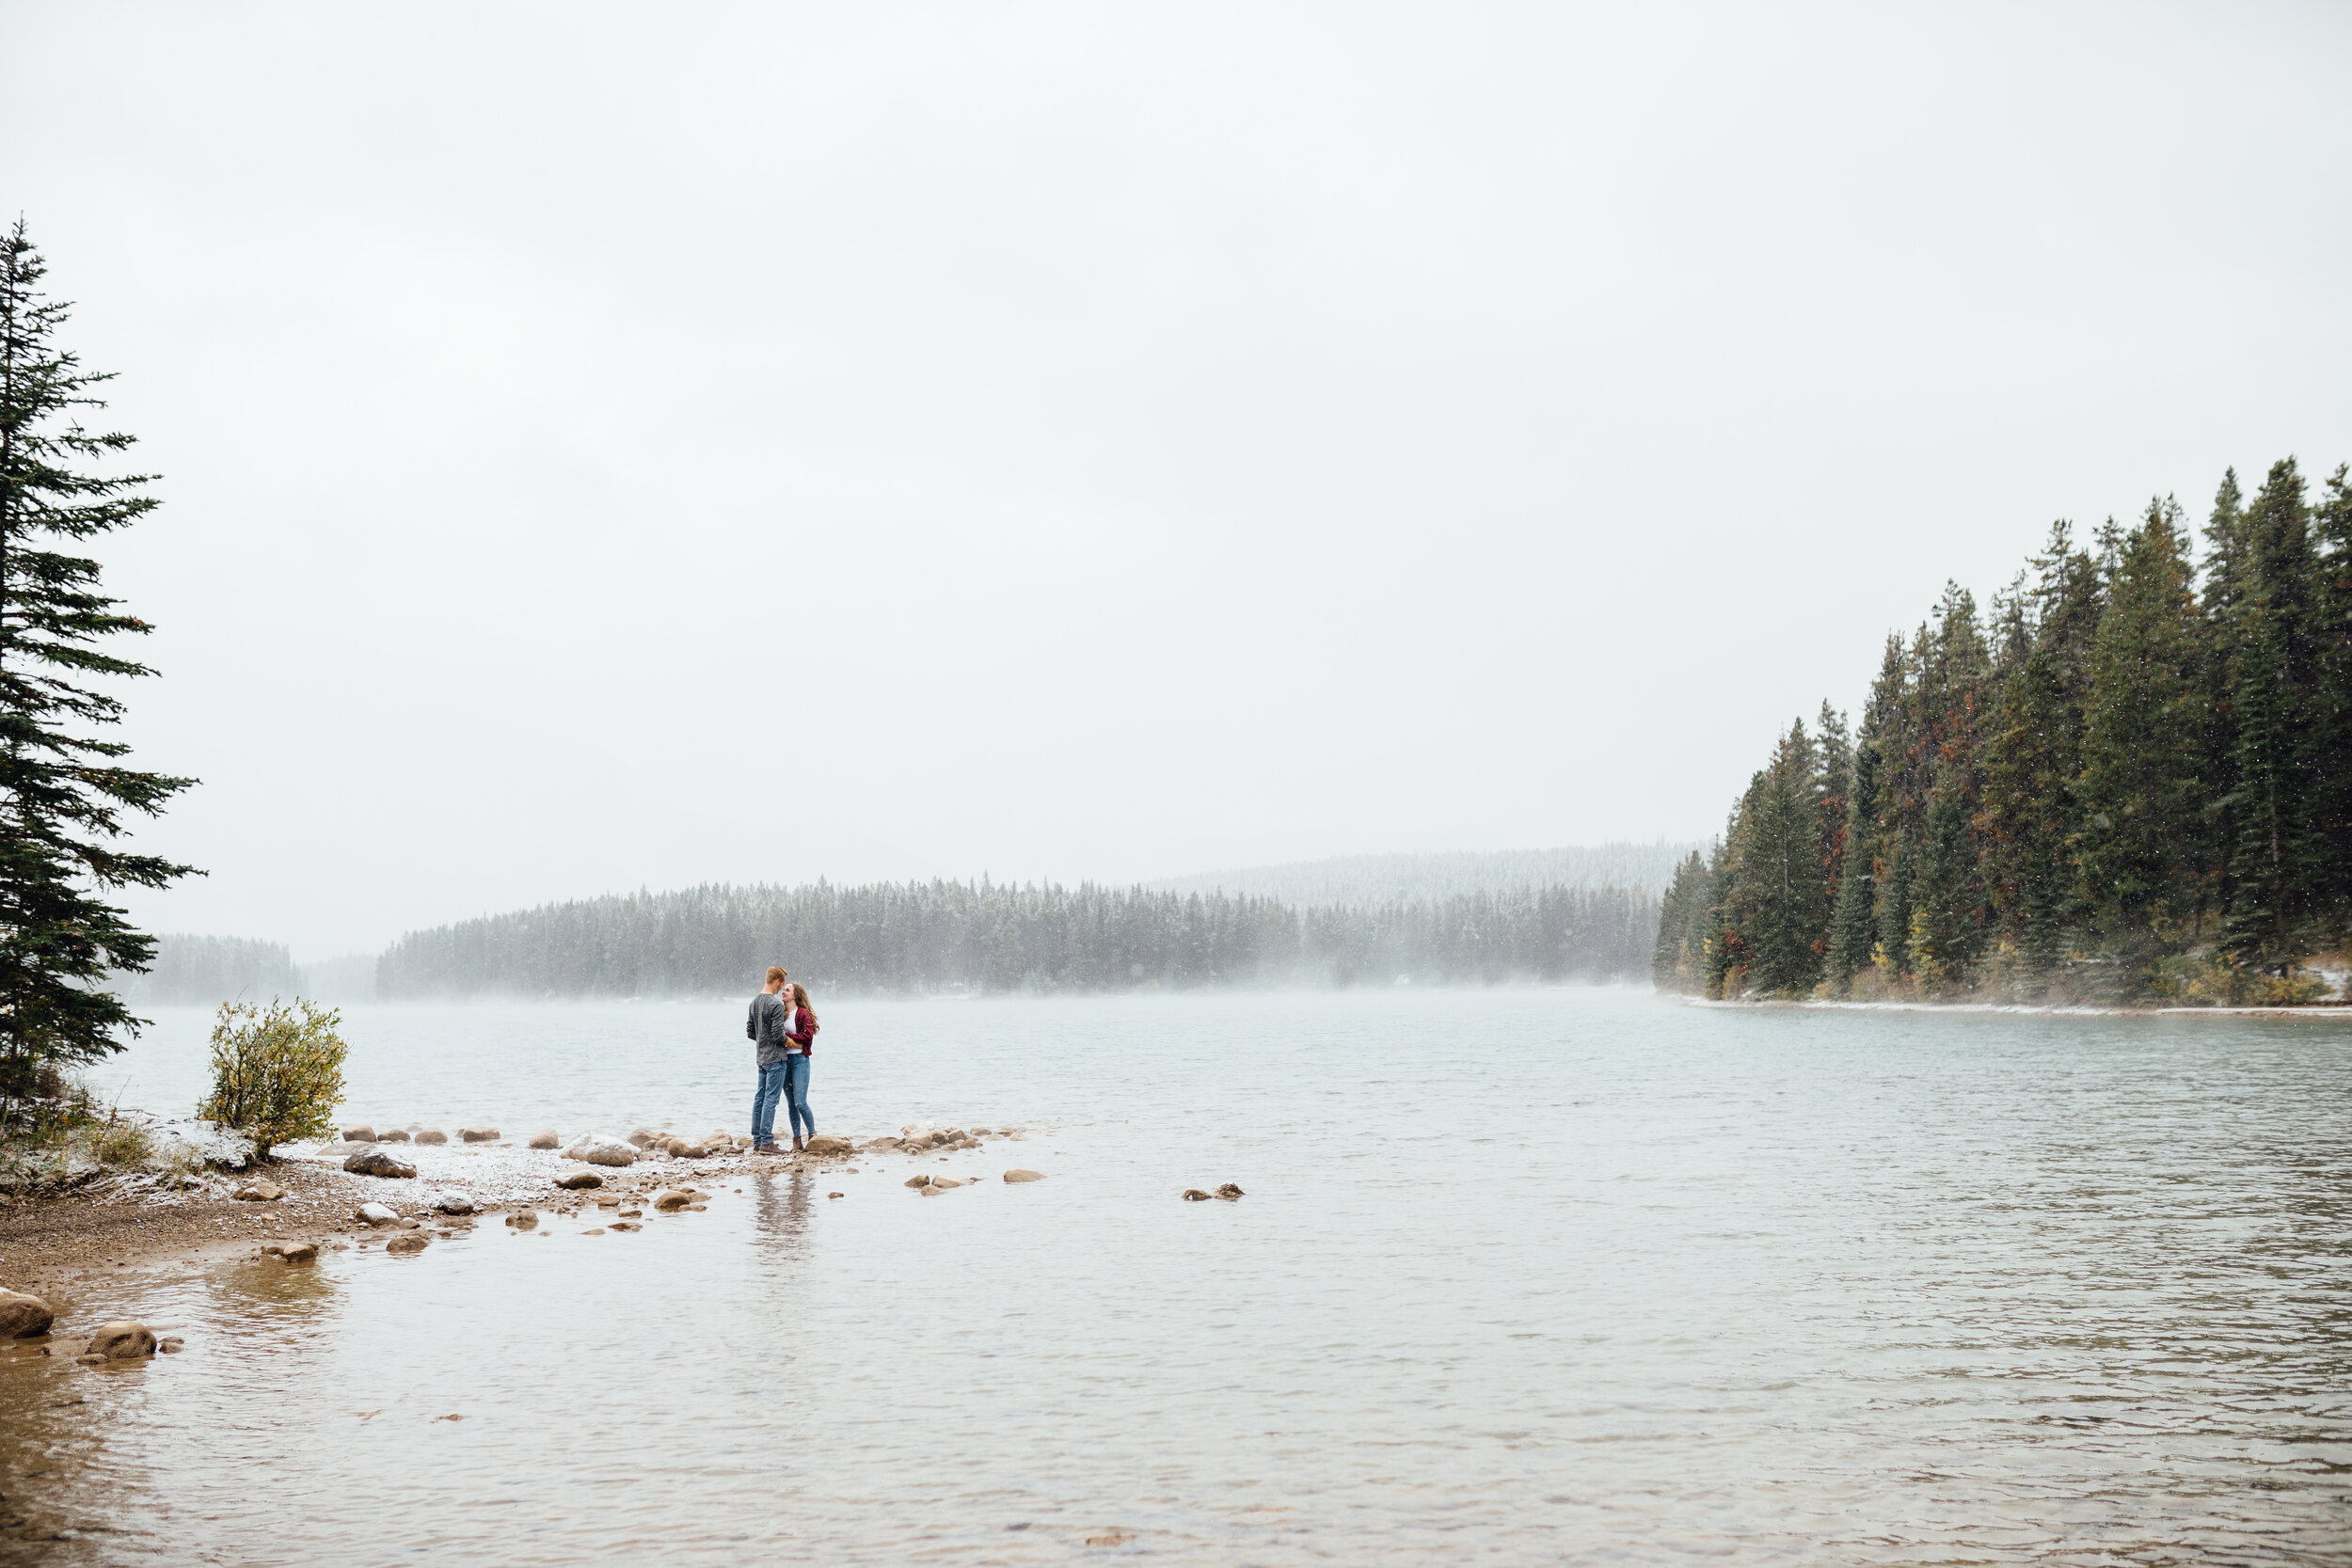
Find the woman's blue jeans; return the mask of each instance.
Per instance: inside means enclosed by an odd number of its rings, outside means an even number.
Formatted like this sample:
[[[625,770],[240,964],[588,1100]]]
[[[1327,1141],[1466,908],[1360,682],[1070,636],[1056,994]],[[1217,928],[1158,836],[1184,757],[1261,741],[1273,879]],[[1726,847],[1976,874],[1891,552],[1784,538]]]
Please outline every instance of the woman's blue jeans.
[[[805,1054],[787,1055],[782,1065],[785,1069],[785,1093],[789,1129],[792,1136],[814,1135],[816,1131],[806,1099],[811,1059]]]
[[[773,1143],[773,1124],[776,1108],[785,1089],[788,1062],[796,1058],[787,1057],[775,1063],[760,1065],[757,1069],[757,1083],[752,1118],[752,1136],[755,1147]]]

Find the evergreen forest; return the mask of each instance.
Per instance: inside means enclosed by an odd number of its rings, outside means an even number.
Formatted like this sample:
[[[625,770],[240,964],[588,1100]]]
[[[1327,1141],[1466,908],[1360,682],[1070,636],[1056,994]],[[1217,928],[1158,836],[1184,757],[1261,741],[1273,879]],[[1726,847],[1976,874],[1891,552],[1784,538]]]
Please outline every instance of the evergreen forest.
[[[1813,728],[1794,722],[1750,782],[1710,853],[1685,858],[1663,899],[1652,975],[1661,989],[1721,997],[1979,998],[2030,1001],[2288,1004],[2331,1000],[2352,905],[2352,492],[2342,466],[2313,493],[2293,458],[2278,462],[2250,498],[2226,474],[2195,552],[2182,507],[2157,499],[2131,527],[2110,521],[2084,542],[2063,522],[1986,613],[1956,585],[1908,640],[1891,635],[1856,725],[1824,703]]]
[[[377,960],[376,995],[383,999],[493,996],[566,999],[747,993],[772,961],[819,993],[1048,992],[1287,985],[1431,984],[1635,980],[1646,971],[1658,922],[1657,895],[1645,889],[1542,887],[1357,906],[1299,908],[1258,896],[1053,885],[999,885],[985,880],[851,886],[706,886],[678,892],[610,896],[481,918],[404,936]]]

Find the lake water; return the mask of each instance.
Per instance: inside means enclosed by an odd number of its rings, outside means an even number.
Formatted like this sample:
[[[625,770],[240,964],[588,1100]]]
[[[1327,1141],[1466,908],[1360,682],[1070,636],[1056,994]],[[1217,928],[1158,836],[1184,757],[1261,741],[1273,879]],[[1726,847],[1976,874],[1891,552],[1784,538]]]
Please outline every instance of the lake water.
[[[1118,1557],[1216,1564],[1488,1562],[2304,1563],[2352,1561],[2352,1029],[2341,1023],[1687,1006],[1625,990],[1569,990],[830,1004],[810,1096],[823,1130],[866,1134],[922,1120],[1033,1130],[943,1166],[993,1179],[937,1199],[904,1189],[905,1161],[861,1161],[859,1174],[726,1181],[707,1212],[656,1219],[640,1235],[516,1234],[494,1223],[410,1259],[339,1252],[316,1267],[162,1265],[122,1282],[123,1308],[179,1325],[187,1354],[99,1374],[53,1362],[6,1369],[7,1496],[106,1528],[40,1548],[52,1561],[1057,1563]],[[749,1054],[733,1005],[350,1008],[352,1116],[529,1130],[745,1123]],[[183,1112],[199,1085],[204,1019],[178,1013],[111,1069],[130,1102]],[[1182,1203],[1180,1190],[1233,1180],[1239,1203]],[[1015,1164],[1049,1176],[1024,1187],[992,1180]]]

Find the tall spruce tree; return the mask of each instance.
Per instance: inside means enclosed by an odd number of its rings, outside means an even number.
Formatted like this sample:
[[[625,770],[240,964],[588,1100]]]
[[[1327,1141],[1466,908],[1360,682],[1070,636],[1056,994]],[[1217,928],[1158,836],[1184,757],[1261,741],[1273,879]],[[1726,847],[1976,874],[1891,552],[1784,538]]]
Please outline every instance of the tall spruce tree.
[[[2014,989],[2036,995],[2063,954],[2066,931],[2074,921],[2075,876],[2069,842],[2077,821],[2074,795],[2090,674],[2089,647],[2102,604],[2101,581],[2091,556],[2074,546],[2069,523],[2056,522],[2026,594],[2009,606],[2010,623],[2001,652],[2004,668],[1986,747],[1982,822],[1988,884]]]
[[[2085,723],[2076,848],[2081,900],[2109,936],[2156,932],[2175,944],[2194,938],[2200,904],[2205,765],[2201,630],[2178,504],[2152,499],[2139,526],[2126,538],[2091,647],[2091,698]]]
[[[0,242],[0,1099],[19,1100],[37,1089],[45,1068],[89,1060],[119,1048],[140,1023],[103,985],[108,971],[144,971],[154,947],[104,895],[126,886],[162,887],[193,868],[118,848],[130,812],[151,816],[195,781],[119,767],[129,748],[90,732],[121,720],[123,704],[87,682],[149,675],[149,668],[102,650],[107,639],[151,629],[98,591],[101,565],[75,547],[132,523],[158,503],[143,490],[152,476],[92,471],[134,444],[131,436],[85,431],[77,411],[103,406],[92,389],[110,377],[87,372],[55,341],[70,308],[40,293],[45,266],[20,219]]]
[[[1846,787],[1846,817],[1840,849],[1840,873],[1833,906],[1823,969],[1834,991],[1848,992],[1856,975],[1871,966],[1876,946],[1875,903],[1878,877],[1877,811],[1883,766],[1881,730],[1883,721],[1876,692],[1864,709],[1861,724],[1852,745]]]
[[[2318,900],[2318,825],[2312,817],[2316,771],[2319,561],[2312,545],[2304,483],[2294,458],[2275,464],[2243,518],[2240,592],[2230,624],[2229,679],[2235,775],[2232,802],[2231,896],[2225,933],[2225,948],[2240,963],[2275,970],[2290,963],[2313,938]]]
[[[2326,942],[2340,947],[2352,939],[2352,470],[2341,464],[2328,481],[2313,519],[2323,550],[2316,607],[2317,695],[2314,733],[2313,817],[2318,826],[2318,916]]]
[[[1730,832],[1735,862],[1723,902],[1726,932],[1737,942],[1744,987],[1775,995],[1808,994],[1820,978],[1830,904],[1822,871],[1826,849],[1819,749],[1799,720],[1777,745],[1770,764],[1754,778]]]
[[[2205,843],[2216,850],[2207,873],[2203,913],[2225,914],[2235,893],[2231,866],[2234,857],[2236,783],[2236,724],[2232,685],[2238,626],[2246,592],[2244,495],[2233,467],[2225,470],[2204,530],[2205,547],[2202,563],[2203,657],[2201,677],[2207,700],[2202,751],[2207,759]]]

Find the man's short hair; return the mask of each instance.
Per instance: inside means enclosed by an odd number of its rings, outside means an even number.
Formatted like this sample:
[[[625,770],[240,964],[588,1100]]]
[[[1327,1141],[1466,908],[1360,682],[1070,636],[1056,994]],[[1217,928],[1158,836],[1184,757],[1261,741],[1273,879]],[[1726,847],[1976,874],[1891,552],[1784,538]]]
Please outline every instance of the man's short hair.
[[[771,965],[766,972],[765,979],[766,983],[775,983],[784,981],[788,978],[787,972],[780,966]]]

